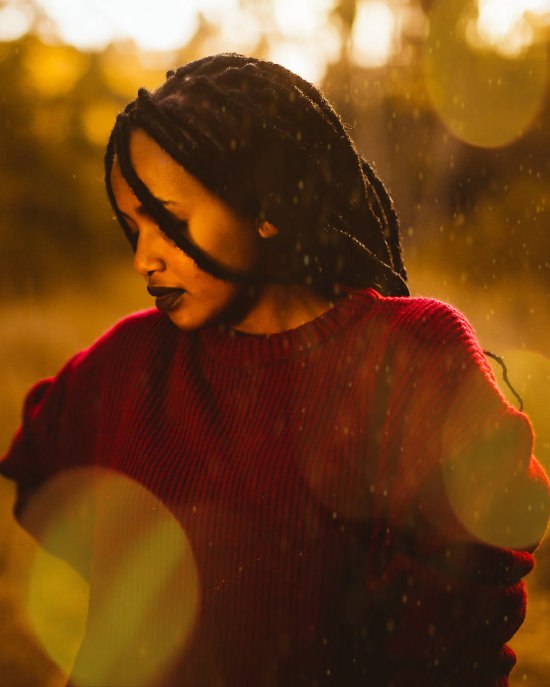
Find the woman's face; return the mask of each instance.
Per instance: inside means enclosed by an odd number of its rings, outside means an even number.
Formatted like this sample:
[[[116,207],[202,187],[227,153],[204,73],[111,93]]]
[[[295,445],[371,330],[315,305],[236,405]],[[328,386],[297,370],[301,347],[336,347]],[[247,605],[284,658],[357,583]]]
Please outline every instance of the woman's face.
[[[176,326],[185,330],[192,330],[212,322],[229,318],[232,325],[246,331],[246,323],[232,322],[230,313],[238,311],[237,305],[244,295],[244,286],[218,279],[199,269],[194,261],[172,242],[160,229],[153,218],[144,213],[142,205],[123,177],[116,159],[111,176],[112,187],[118,208],[130,228],[138,236],[134,264],[136,271],[145,278],[150,292],[156,299],[157,308],[166,312]],[[226,268],[243,273],[249,272],[256,264],[260,240],[256,221],[240,216],[168,155],[158,144],[140,128],[131,133],[130,152],[135,171],[154,197],[160,200],[175,217],[187,223],[189,239],[205,253]]]

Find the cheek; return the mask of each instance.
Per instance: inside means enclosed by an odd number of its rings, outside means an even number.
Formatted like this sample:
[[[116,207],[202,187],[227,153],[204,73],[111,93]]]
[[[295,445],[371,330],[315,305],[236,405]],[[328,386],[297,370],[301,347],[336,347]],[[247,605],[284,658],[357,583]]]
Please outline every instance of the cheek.
[[[196,240],[211,256],[222,264],[239,272],[245,272],[251,269],[255,263],[259,250],[259,237],[255,231],[255,223],[251,220],[241,220],[221,213],[219,217],[212,218],[209,224],[210,232],[202,237],[203,241]]]
[[[172,272],[181,286],[188,292],[188,297],[194,301],[195,305],[202,304],[202,307],[220,310],[232,302],[243,293],[243,284],[221,280],[200,269],[192,259],[179,249],[174,249],[178,252],[173,254],[172,267]]]
[[[191,285],[194,285],[194,289],[201,288],[207,288],[208,284],[215,282],[213,277],[199,268],[192,258],[180,249],[174,246],[169,266],[171,271],[181,282],[182,286],[187,289],[191,290]]]
[[[232,302],[242,291],[244,287],[228,282],[224,282],[213,278],[209,275],[202,273],[197,278],[195,283],[196,287],[196,294],[203,298],[214,306],[218,305],[222,307],[227,303]]]
[[[214,302],[227,300],[232,298],[235,293],[239,290],[239,286],[231,282],[227,282],[216,278],[199,268],[194,261],[187,257],[179,263],[178,275],[181,283],[190,295],[205,301]]]

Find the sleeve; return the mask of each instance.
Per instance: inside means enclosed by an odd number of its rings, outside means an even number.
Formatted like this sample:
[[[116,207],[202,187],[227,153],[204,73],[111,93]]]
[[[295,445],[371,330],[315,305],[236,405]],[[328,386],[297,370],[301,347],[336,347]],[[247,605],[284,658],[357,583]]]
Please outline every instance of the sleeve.
[[[19,522],[45,549],[67,561],[84,576],[88,576],[90,556],[89,546],[93,517],[92,503],[88,497],[90,473],[80,469],[93,465],[95,459],[101,383],[105,375],[101,354],[91,348],[72,357],[55,377],[40,381],[31,388],[24,402],[22,424],[17,431],[10,447],[0,462],[0,474],[16,483],[15,516]]]
[[[98,385],[100,378],[97,370],[91,370],[84,351],[71,358],[56,377],[43,380],[33,386],[24,401],[22,424],[17,431],[10,447],[0,462],[0,473],[7,478],[15,481],[17,486],[16,516],[20,514],[32,493],[43,483],[61,470],[85,465],[93,461],[98,404]]]
[[[163,321],[150,311],[143,311],[126,317],[105,333],[90,347],[76,354],[67,362],[56,376],[40,381],[31,388],[24,402],[22,422],[7,452],[0,460],[0,474],[16,482],[17,488],[16,516],[23,509],[30,495],[45,482],[64,470],[92,465],[96,458],[101,431],[106,431],[101,421],[110,412],[105,408],[109,403],[113,404],[120,395],[128,374],[143,365],[148,353],[147,342],[155,338]]]
[[[371,596],[377,600],[378,625],[381,629],[382,653],[390,662],[394,685],[505,687],[516,656],[506,644],[522,623],[526,608],[526,590],[522,578],[534,567],[533,552],[546,530],[549,508],[549,487],[547,477],[532,453],[533,435],[529,420],[506,402],[471,328],[458,313],[445,306],[423,318],[422,329],[391,350],[384,382],[388,403],[379,454],[380,468],[377,513],[380,526],[374,534],[378,561],[366,581]]]

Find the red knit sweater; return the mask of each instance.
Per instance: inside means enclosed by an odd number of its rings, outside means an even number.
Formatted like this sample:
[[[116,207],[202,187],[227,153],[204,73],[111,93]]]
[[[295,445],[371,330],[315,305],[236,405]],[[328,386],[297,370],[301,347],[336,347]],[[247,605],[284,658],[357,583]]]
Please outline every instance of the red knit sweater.
[[[134,481],[112,480],[106,491],[94,487],[93,535],[74,529],[75,554],[82,564],[82,549],[91,552],[89,624],[75,670],[81,685],[157,685],[196,687],[383,686],[505,685],[515,657],[505,644],[522,622],[526,608],[523,577],[533,566],[532,552],[546,529],[549,482],[531,453],[533,435],[527,418],[504,401],[469,323],[454,309],[432,299],[384,298],[369,290],[354,292],[321,317],[294,330],[270,336],[251,336],[211,327],[188,333],[176,329],[165,315],[152,310],[127,317],[90,348],[72,358],[56,378],[37,383],[26,400],[23,425],[0,466],[2,473],[18,482],[17,514],[38,536],[46,530],[26,515],[45,480],[77,466],[103,466]],[[161,512],[181,525],[176,535],[156,525]],[[74,481],[66,480],[60,507],[77,491]],[[90,512],[80,504],[74,523]]]

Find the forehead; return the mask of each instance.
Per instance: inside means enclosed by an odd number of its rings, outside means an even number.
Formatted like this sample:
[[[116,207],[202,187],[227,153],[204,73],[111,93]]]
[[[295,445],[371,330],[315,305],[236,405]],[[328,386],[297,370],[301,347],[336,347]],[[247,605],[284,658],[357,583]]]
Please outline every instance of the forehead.
[[[186,200],[201,200],[208,201],[211,195],[210,191],[177,162],[142,129],[136,129],[130,134],[129,145],[129,152],[132,166],[135,172],[155,198],[181,201]],[[111,174],[111,178],[114,190],[122,188],[126,183],[123,177],[117,157],[115,157]]]

